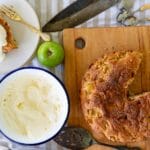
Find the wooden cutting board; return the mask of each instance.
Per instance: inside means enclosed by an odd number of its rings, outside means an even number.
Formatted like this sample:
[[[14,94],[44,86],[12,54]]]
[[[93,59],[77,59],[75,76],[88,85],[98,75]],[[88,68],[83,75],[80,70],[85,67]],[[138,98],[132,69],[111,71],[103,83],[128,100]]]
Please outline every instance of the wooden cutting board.
[[[87,128],[87,124],[85,122],[83,118],[82,111],[80,107],[80,101],[79,94],[81,85],[81,81],[83,76],[89,65],[102,55],[112,51],[125,50],[139,50],[144,53],[144,58],[141,66],[136,76],[134,81],[130,87],[131,92],[135,93],[139,93],[147,91],[150,91],[150,26],[144,27],[128,27],[106,28],[92,28],[70,29],[64,30],[63,35],[63,40],[65,52],[65,84],[68,91],[71,103],[71,109],[69,118],[69,122],[68,122],[70,126],[79,126]],[[140,146],[146,150],[150,150],[150,140],[149,140],[138,143],[130,144],[128,145]]]

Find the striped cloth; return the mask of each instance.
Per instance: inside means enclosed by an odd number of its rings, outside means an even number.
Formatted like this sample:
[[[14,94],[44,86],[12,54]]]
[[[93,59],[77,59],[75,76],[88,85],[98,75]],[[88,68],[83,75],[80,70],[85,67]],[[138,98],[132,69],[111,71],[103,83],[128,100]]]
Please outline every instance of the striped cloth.
[[[35,10],[36,11],[40,21],[41,25],[42,26],[47,23],[47,21],[51,18],[61,10],[74,1],[76,0],[28,0]],[[118,5],[117,5],[104,12],[99,15],[80,25],[77,27],[86,27],[113,26],[119,26],[116,21],[116,16],[117,16],[119,12]],[[0,146],[0,150],[7,150],[7,148],[3,148],[2,146],[7,147],[11,147],[12,150],[67,150],[59,146],[54,142],[52,141],[47,143],[43,145],[32,147],[26,147],[15,144],[10,142],[1,135]],[[63,81],[63,65],[61,65],[54,69],[49,70],[54,73]],[[134,0],[135,2],[134,8],[133,9],[135,10],[145,3],[150,3],[150,0]],[[148,13],[149,15],[150,13],[149,9],[148,11],[141,13],[137,13],[137,15],[140,19],[148,17]],[[36,66],[38,67],[42,67],[38,62],[36,58],[34,58],[28,65]],[[58,41],[59,41],[60,38],[59,33],[53,33],[52,36],[53,40]]]

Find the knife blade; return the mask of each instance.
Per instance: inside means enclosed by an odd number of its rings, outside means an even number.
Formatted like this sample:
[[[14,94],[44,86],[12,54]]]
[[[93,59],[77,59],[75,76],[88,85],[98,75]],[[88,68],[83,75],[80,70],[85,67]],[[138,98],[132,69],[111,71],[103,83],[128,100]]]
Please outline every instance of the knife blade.
[[[100,0],[77,0],[77,1],[68,6],[67,8],[63,10],[54,17],[52,18],[50,22],[54,22],[59,21],[63,18],[69,17],[70,16],[74,14],[82,9],[83,9],[93,3],[98,1]]]
[[[45,32],[53,32],[60,31],[66,28],[69,28],[74,27],[86,21],[104,11],[114,5],[121,1],[122,0],[78,0],[76,1],[70,5],[59,13],[46,24],[42,29]]]

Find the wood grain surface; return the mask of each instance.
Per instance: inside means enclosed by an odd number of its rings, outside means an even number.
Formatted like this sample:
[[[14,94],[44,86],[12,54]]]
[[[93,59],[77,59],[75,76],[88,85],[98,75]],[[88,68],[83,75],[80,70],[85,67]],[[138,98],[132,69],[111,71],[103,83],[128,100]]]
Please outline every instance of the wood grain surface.
[[[89,65],[101,56],[107,53],[112,51],[125,50],[140,50],[144,55],[144,57],[140,68],[137,74],[133,83],[129,88],[131,93],[137,94],[146,91],[150,91],[150,27],[148,26],[146,27],[127,27],[105,28],[93,28],[89,29],[85,28],[77,29],[70,29],[64,30],[63,35],[63,39],[65,51],[65,84],[69,93],[71,104],[71,108],[70,115],[68,123],[72,126],[80,126],[85,128],[89,128],[83,118],[82,111],[80,105],[80,100],[79,96],[82,78]],[[138,143],[133,143],[127,145],[131,146],[139,146],[145,150],[150,150],[150,140],[149,140]],[[77,39],[84,40],[85,44],[85,47],[81,49],[77,47],[76,43]],[[78,43],[79,47],[84,45],[84,43]]]
[[[91,146],[84,150],[117,150],[115,148],[111,148],[109,147],[103,146],[96,144],[95,144]]]

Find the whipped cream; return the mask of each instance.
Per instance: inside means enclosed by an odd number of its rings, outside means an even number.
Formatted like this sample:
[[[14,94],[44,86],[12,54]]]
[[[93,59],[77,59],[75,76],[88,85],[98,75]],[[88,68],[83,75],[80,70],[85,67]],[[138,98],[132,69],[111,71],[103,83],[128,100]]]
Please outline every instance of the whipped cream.
[[[19,72],[17,72],[11,76],[5,81],[2,82],[3,85],[0,88],[0,122],[1,130],[9,137],[17,141],[24,143],[33,143],[40,142],[51,137],[59,130],[63,123],[67,112],[67,105],[68,107],[66,95],[63,89],[58,82],[47,73],[41,73],[40,71],[26,70],[22,70]]]
[[[0,26],[0,62],[2,62],[3,61],[5,57],[5,53],[3,53],[3,49],[2,51],[3,46],[7,45],[7,33],[5,29],[1,24]]]

